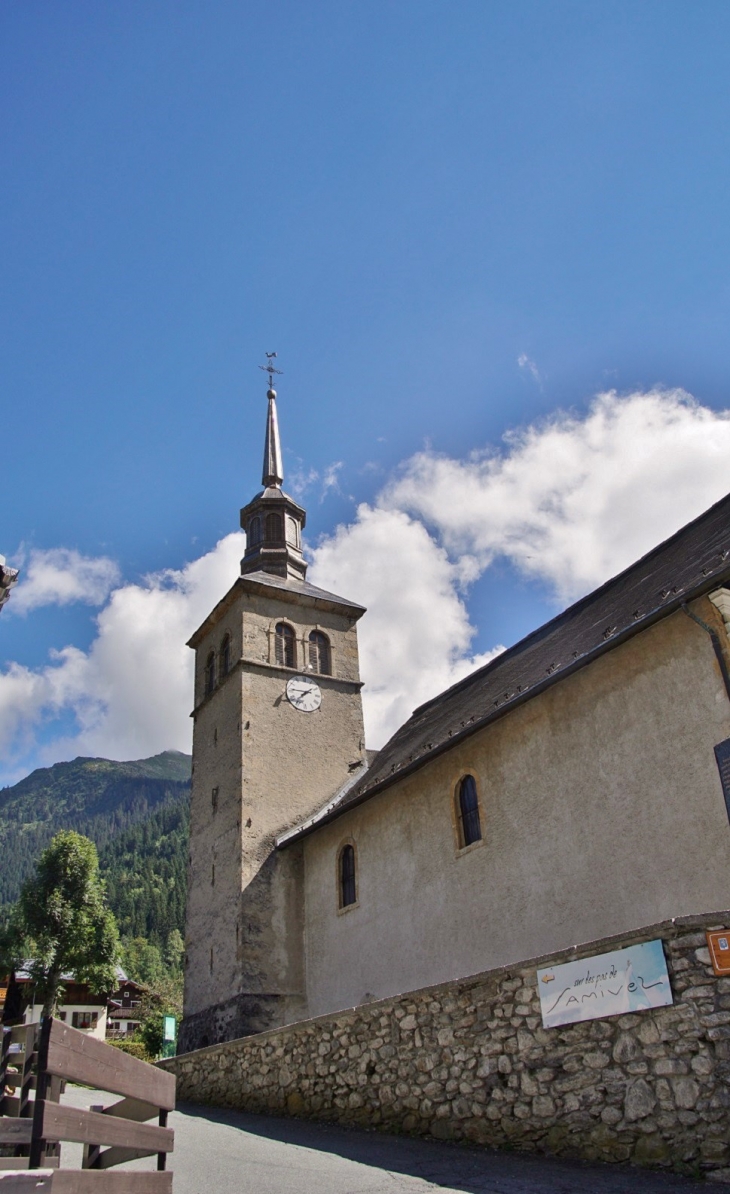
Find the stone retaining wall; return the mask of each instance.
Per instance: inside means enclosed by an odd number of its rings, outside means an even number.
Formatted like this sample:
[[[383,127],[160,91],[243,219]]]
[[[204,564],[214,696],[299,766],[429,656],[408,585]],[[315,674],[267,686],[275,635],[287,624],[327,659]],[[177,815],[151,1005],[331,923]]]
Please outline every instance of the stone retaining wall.
[[[730,980],[713,976],[704,929],[730,925],[730,911],[657,924],[632,934],[596,942],[576,950],[403,995],[186,1054],[161,1064],[178,1074],[178,1099],[261,1112],[286,1114],[405,1133],[598,1160],[667,1165],[681,1171],[705,1171],[730,1182]],[[675,1001],[673,1006],[546,1030],[542,1028],[535,967],[564,962],[655,938],[662,938]]]

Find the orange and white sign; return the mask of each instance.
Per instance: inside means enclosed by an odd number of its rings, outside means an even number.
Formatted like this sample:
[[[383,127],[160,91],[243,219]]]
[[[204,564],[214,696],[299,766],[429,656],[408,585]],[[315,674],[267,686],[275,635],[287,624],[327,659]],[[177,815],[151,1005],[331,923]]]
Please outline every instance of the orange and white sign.
[[[705,933],[714,972],[718,976],[730,974],[730,930],[717,930]]]

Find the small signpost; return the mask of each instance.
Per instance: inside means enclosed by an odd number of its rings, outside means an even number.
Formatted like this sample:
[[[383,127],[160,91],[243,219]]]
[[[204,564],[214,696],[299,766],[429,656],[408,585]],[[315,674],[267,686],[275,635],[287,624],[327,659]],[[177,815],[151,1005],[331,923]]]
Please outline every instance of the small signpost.
[[[167,1058],[174,1057],[176,1053],[176,1044],[177,1026],[176,1017],[173,1015],[165,1015],[163,1025],[163,1040],[162,1057]]]
[[[711,960],[715,975],[721,976],[730,974],[730,932],[726,930],[706,931],[706,937]]]

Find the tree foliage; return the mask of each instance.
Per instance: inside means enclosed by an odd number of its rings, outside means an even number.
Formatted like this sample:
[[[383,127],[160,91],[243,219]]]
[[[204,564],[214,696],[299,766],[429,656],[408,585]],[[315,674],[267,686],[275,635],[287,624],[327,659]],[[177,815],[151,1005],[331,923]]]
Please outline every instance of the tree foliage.
[[[105,886],[100,874],[96,847],[90,840],[73,831],[62,831],[56,835],[39,860],[35,876],[26,881],[11,918],[5,949],[17,964],[22,961],[28,966],[43,1004],[43,1014],[51,1014],[56,1004],[64,973],[72,974],[76,981],[87,983],[98,994],[116,987],[116,965],[119,959],[120,947],[115,917],[107,905]]]
[[[182,936],[176,928],[170,932],[164,951],[142,937],[124,940],[122,948],[122,963],[127,974],[146,988],[138,1012],[141,1022],[140,1028],[135,1036],[152,1059],[156,1058],[162,1052],[164,1019],[165,1015],[174,1015],[178,1024],[182,1018],[183,994],[183,966],[184,944]]]
[[[152,811],[140,822],[115,836],[100,852],[100,867],[107,882],[110,905],[117,915],[120,931],[124,937],[144,938],[164,951],[172,931],[183,932],[185,919],[189,820],[188,790],[174,794]]]
[[[33,871],[39,856],[58,830],[73,830],[91,839],[99,849],[99,875],[105,883],[108,906],[115,915],[122,940],[122,964],[127,974],[147,988],[143,1018],[157,1018],[161,1033],[162,1015],[182,1013],[182,965],[188,852],[190,756],[167,752],[150,759],[121,763],[100,759],[79,759],[36,771],[13,787],[0,791],[0,849],[6,862],[0,869],[0,971],[9,971],[37,948],[18,944],[30,934],[19,931],[18,914],[10,906]]]

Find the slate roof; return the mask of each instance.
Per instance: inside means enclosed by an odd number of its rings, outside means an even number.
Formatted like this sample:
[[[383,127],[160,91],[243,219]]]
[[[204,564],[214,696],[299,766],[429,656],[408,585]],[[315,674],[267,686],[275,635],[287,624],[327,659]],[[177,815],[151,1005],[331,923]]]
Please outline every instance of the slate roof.
[[[364,607],[343,597],[317,587],[307,581],[291,577],[286,578],[260,570],[242,575],[241,580],[260,584],[265,587],[271,587],[325,601],[343,606],[354,611],[359,611],[360,615],[366,612]]]
[[[229,590],[188,640],[187,645],[193,648],[197,646],[209,628],[217,623],[240,591],[278,589],[284,597],[288,595],[309,597],[314,602],[319,601],[336,605],[349,611],[355,619],[359,619],[366,611],[363,606],[315,586],[306,581],[290,577],[285,578],[262,570],[257,570],[238,577]]]
[[[364,775],[327,814],[288,838],[287,843],[334,818],[421,767],[436,756],[680,607],[683,603],[716,588],[730,578],[730,494],[634,564],[478,670],[417,709],[376,756]]]

